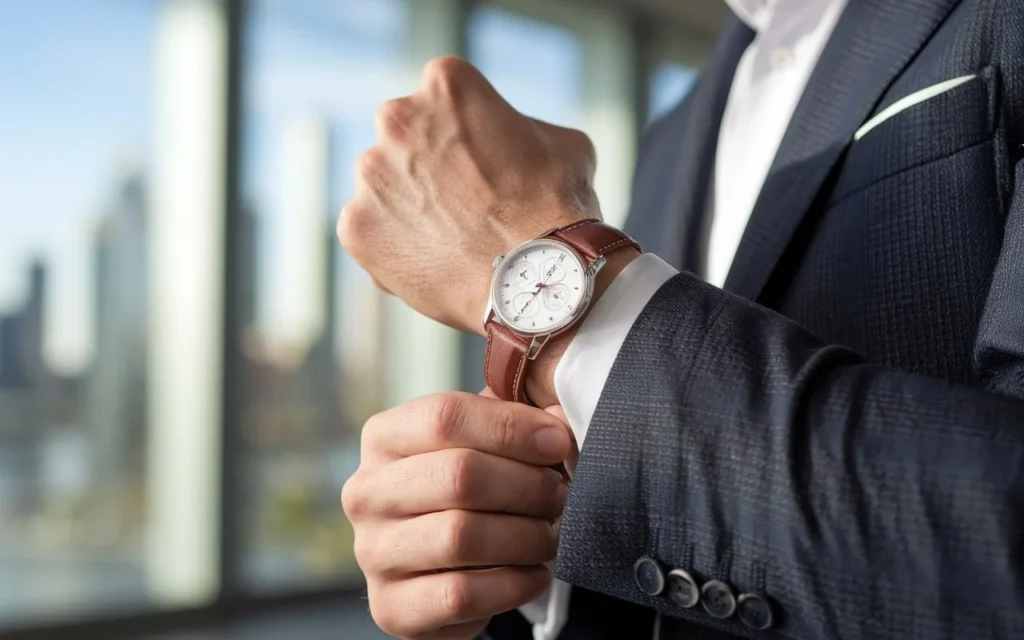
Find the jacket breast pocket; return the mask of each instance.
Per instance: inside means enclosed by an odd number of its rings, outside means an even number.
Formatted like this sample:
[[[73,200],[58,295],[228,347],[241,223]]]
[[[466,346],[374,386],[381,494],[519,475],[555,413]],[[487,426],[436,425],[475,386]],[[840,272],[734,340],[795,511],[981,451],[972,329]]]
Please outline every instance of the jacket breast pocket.
[[[921,91],[927,97],[915,102],[913,95],[909,96],[909,104],[903,108],[899,100],[879,110],[868,123],[860,137],[851,143],[829,200],[834,202],[894,174],[947,157],[991,138],[995,133],[997,104],[996,82],[997,76],[993,67],[986,67],[974,76],[934,95],[928,95],[928,88]]]

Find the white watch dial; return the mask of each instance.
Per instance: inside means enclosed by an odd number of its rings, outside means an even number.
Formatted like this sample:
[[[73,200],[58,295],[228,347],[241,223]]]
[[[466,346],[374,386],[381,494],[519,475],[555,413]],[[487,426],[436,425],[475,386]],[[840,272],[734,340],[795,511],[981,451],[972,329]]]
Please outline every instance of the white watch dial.
[[[544,334],[556,331],[570,323],[579,313],[589,294],[589,279],[586,268],[573,251],[560,243],[549,240],[537,240],[519,247],[507,256],[498,267],[492,282],[492,301],[495,311],[506,325],[521,334]]]

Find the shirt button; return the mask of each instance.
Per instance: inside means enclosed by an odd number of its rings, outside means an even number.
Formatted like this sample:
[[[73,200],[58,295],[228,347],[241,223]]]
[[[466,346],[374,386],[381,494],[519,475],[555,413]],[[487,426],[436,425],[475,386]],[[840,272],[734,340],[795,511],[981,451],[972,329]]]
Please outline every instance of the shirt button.
[[[665,587],[665,575],[659,562],[651,557],[643,556],[634,564],[634,575],[637,585],[642,592],[650,596],[656,596],[662,593]]]
[[[736,601],[731,589],[725,582],[718,580],[711,580],[704,584],[701,590],[701,603],[708,614],[716,618],[725,619],[732,616],[736,609]]]
[[[776,70],[784,70],[794,66],[795,58],[793,51],[789,48],[785,47],[777,47],[771,51],[770,58],[772,68]]]
[[[765,630],[770,628],[773,623],[773,617],[770,605],[764,599],[756,594],[741,594],[737,600],[737,614],[739,618],[747,627],[757,630]]]
[[[668,573],[666,580],[668,596],[674,603],[684,608],[691,608],[697,604],[700,598],[700,591],[693,577],[687,571],[680,569],[674,569]]]

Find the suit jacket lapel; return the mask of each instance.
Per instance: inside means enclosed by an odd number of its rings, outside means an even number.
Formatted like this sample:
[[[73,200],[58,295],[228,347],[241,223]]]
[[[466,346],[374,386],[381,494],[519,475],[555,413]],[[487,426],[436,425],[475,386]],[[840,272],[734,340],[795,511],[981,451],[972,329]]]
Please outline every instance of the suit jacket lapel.
[[[732,80],[740,58],[753,38],[753,32],[738,19],[733,18],[726,25],[690,97],[685,120],[669,131],[668,140],[654,141],[669,145],[664,156],[676,164],[670,175],[672,180],[667,186],[670,191],[663,203],[664,210],[653,219],[659,230],[655,239],[644,245],[678,268],[698,272],[702,270],[699,239],[694,232],[701,225],[713,164],[718,132]],[[634,212],[632,216],[640,225],[641,212]]]
[[[870,115],[888,87],[905,67],[959,0],[850,0],[810,79],[785,135],[741,241],[724,288],[752,300],[759,297],[793,236],[834,167],[852,140],[854,133]]]

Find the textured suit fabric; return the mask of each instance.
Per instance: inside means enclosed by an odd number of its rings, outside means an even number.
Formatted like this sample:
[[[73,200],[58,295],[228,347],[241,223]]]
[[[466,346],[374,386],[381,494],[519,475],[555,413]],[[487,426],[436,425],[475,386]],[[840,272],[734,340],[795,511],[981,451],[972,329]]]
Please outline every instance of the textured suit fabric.
[[[659,611],[678,620],[668,635],[685,639],[702,627],[742,637],[857,640],[1024,637],[1024,261],[1024,3],[1018,0],[851,0],[796,112],[722,291],[685,272],[668,283],[645,309],[618,356],[591,424],[562,525],[557,576],[591,591]],[[713,122],[728,75],[704,78],[687,102],[652,129],[641,153],[629,232],[679,267],[693,266],[705,193],[679,193],[680,182],[700,190],[709,134],[694,122]],[[633,563],[642,555],[766,596],[774,605],[777,625],[762,633],[640,592],[633,581]],[[974,73],[976,79],[898,114],[853,143],[855,129],[897,100],[938,82]],[[732,24],[713,64],[726,68],[749,34]]]

